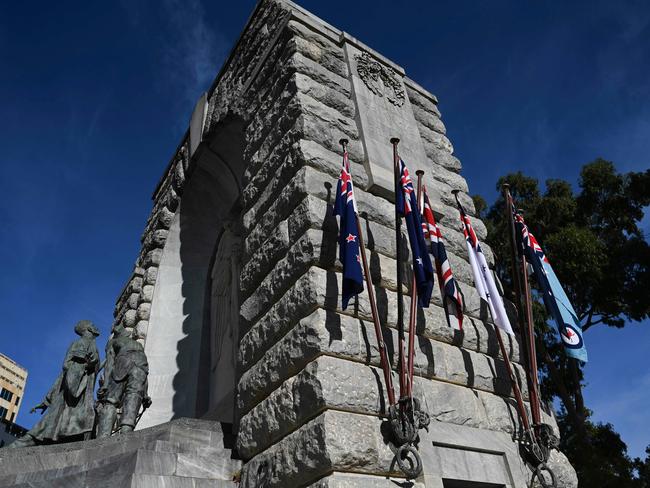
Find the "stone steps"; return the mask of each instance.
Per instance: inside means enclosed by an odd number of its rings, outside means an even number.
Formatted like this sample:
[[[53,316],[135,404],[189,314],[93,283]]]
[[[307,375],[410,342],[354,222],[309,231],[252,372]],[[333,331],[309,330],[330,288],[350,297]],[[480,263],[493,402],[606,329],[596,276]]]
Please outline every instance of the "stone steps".
[[[241,461],[233,458],[231,448],[233,440],[229,430],[222,428],[219,423],[185,419],[179,419],[165,424],[122,436],[74,443],[0,451],[0,487],[28,487],[36,488],[63,487],[146,487],[151,486],[174,487],[225,487],[236,486],[231,481],[241,467]]]

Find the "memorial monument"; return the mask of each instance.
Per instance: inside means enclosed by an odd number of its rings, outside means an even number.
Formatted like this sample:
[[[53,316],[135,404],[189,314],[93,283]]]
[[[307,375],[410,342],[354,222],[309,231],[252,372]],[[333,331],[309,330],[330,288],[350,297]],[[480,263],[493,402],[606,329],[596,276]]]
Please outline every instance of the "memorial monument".
[[[401,67],[356,39],[286,0],[261,0],[209,90],[197,102],[187,129],[153,193],[153,209],[142,236],[142,250],[115,307],[114,328],[137,335],[146,355],[150,403],[135,432],[87,442],[84,454],[66,461],[88,480],[109,461],[94,460],[93,453],[138,450],[136,465],[118,464],[120,477],[137,486],[208,486],[197,479],[236,479],[242,488],[271,487],[348,488],[410,486],[421,488],[522,488],[528,486],[533,472],[521,455],[520,426],[511,385],[491,322],[487,320],[473,282],[453,191],[467,212],[481,241],[487,230],[476,216],[465,179],[441,118],[437,98],[408,77]],[[431,420],[428,431],[421,431],[418,446],[424,469],[417,479],[408,481],[397,465],[386,423],[387,409],[368,295],[364,292],[343,311],[340,303],[341,266],[337,259],[337,220],[333,213],[334,192],[341,166],[340,139],[347,139],[350,163],[384,338],[393,368],[396,364],[397,286],[391,137],[400,139],[400,154],[413,170],[422,169],[432,209],[446,240],[448,256],[466,304],[463,331],[449,327],[436,285],[430,308],[418,310],[413,389]],[[576,475],[564,455],[554,450],[549,460],[559,487],[576,488]],[[517,339],[508,335],[506,348],[525,400],[529,396]],[[164,458],[175,467],[166,470],[163,461],[139,462],[144,451],[160,453],[163,448],[176,456]],[[57,464],[55,449],[29,452],[39,457],[40,471]],[[183,470],[198,459],[205,464],[202,474]],[[556,421],[548,408],[542,419],[557,433]],[[180,449],[189,432],[196,443],[182,454]],[[95,486],[120,486],[111,475]],[[200,444],[212,449],[209,459],[200,456]],[[492,250],[482,245],[490,265],[494,263]],[[208,467],[225,465],[217,478]]]

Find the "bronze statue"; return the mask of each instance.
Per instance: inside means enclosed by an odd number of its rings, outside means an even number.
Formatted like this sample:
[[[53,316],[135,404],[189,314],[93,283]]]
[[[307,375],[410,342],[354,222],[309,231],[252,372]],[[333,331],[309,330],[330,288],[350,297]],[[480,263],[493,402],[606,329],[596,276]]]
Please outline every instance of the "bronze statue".
[[[120,324],[113,328],[113,336],[107,344],[103,378],[100,382],[101,386],[98,391],[97,412],[98,417],[96,433],[97,438],[109,437],[112,433],[117,416],[117,408],[121,409],[118,429],[119,433],[132,432],[139,418],[140,407],[149,408],[151,401],[147,394],[148,362],[142,345]]]
[[[77,323],[74,330],[81,337],[72,343],[68,349],[63,364],[62,371],[43,401],[38,405],[31,409],[32,414],[36,409],[41,409],[42,418],[25,436],[17,440],[8,447],[12,448],[26,447],[39,444],[67,442],[90,438],[93,428],[95,416],[93,406],[93,397],[95,380],[99,367],[99,357],[95,339],[100,334],[91,321],[83,320]]]

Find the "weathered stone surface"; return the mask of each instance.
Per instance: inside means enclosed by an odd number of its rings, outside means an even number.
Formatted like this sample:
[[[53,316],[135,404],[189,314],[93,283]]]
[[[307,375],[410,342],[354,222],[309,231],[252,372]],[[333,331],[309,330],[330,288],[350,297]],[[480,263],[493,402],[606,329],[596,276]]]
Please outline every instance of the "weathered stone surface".
[[[148,320],[150,315],[151,308],[151,304],[149,303],[141,303],[137,308],[137,318],[141,320]]]
[[[146,285],[144,286],[143,286],[139,296],[140,300],[144,302],[151,302],[153,298],[154,286],[152,285]]]
[[[260,357],[262,353],[287,332],[292,325],[319,307],[345,314],[352,314],[365,320],[372,320],[370,305],[366,293],[359,295],[354,305],[354,309],[341,310],[338,297],[340,277],[338,273],[310,266],[308,271],[251,326],[247,328],[245,317],[243,323],[245,332],[240,342],[239,360],[244,370]],[[439,295],[434,295],[434,304],[426,309],[419,309],[416,331],[433,339],[455,344],[461,344],[467,335],[467,347],[496,356],[499,352],[494,331],[492,326],[468,316],[466,322],[465,333],[455,332],[447,325],[445,315],[441,305]],[[382,324],[395,328],[397,324],[396,306],[397,294],[389,290],[376,288],[379,317]],[[477,292],[470,287],[465,295],[468,312],[476,316],[481,314]],[[510,356],[514,361],[519,361],[518,342],[506,334],[503,334]]]
[[[338,355],[357,361],[379,364],[374,325],[320,309],[301,321],[299,325],[266,351],[259,361],[242,375],[239,384],[238,402],[240,410],[245,412],[285,379],[299,371],[303,365],[321,353]],[[504,395],[512,394],[510,385],[503,362],[485,355],[423,337],[418,337],[414,367],[415,373],[421,375]],[[397,364],[397,338],[395,330],[384,330],[384,338],[393,365]],[[512,363],[523,394],[528,395],[524,372],[518,364]],[[244,357],[240,356],[240,361],[245,362]]]
[[[374,417],[331,411],[327,411],[322,414],[268,449],[251,459],[243,468],[241,488],[293,486],[299,486],[323,475],[332,470],[336,470],[373,473],[383,475],[400,475],[390,468],[393,454],[381,436],[380,431],[381,421]]]
[[[124,315],[123,320],[123,325],[126,327],[134,327],[137,321],[137,311],[134,309],[130,310],[127,310]]]
[[[152,266],[152,267],[147,268],[144,275],[144,284],[153,285],[155,284],[157,276],[158,271],[157,267]]]
[[[385,477],[351,473],[340,473],[336,472],[310,485],[306,488],[393,488],[397,487],[408,488],[426,488],[423,483],[415,481],[407,481],[402,478]]]
[[[135,332],[137,333],[137,337],[140,338],[146,338],[148,330],[149,325],[149,321],[145,319],[138,321],[135,327]]]
[[[555,475],[557,486],[563,488],[578,488],[578,478],[576,472],[571,465],[567,457],[561,451],[554,450],[551,454],[548,465]],[[536,481],[534,488],[541,488],[541,485]],[[547,477],[547,482],[551,481]]]
[[[305,421],[326,408],[385,416],[386,396],[382,371],[374,367],[362,366],[358,363],[328,356],[321,356],[307,365],[298,375],[289,378],[269,396],[244,416],[241,421],[238,439],[238,451],[245,459],[250,457],[295,429]],[[513,420],[510,424],[492,423],[480,396],[500,398],[490,393],[478,392],[448,383],[416,377],[414,390],[417,397],[421,400],[422,408],[438,421],[502,431],[511,432],[515,425]],[[506,416],[510,414],[508,403],[497,401],[491,403],[491,415]],[[347,343],[346,348],[354,350],[354,345]],[[397,383],[396,374],[393,382]]]
[[[159,266],[162,255],[162,249],[158,248],[160,249],[155,249],[147,253],[142,261],[142,265],[145,267],[153,266]]]
[[[313,199],[315,197],[327,202],[332,202],[333,196],[336,186],[336,178],[309,167],[302,167],[288,184],[282,185],[283,189],[266,211],[263,218],[258,212],[257,207],[252,208],[244,214],[244,224],[250,232],[246,240],[246,255],[250,255],[252,249],[259,247],[266,239],[277,225],[297,209],[297,204],[306,197]],[[371,220],[388,228],[394,227],[394,211],[392,203],[358,189],[355,193],[359,210],[362,217],[366,216]],[[455,229],[458,235],[451,237],[458,242],[462,237],[460,231],[458,210],[454,207],[432,203],[434,210],[441,215],[440,222],[443,226],[452,225],[450,230]],[[313,228],[322,225],[325,219],[334,219],[330,209],[324,206],[322,213],[309,223]],[[479,239],[484,239],[486,232],[485,226],[479,219],[473,219],[472,223]],[[436,180],[430,179],[428,188],[433,199],[440,186]],[[485,254],[491,259],[491,254],[488,249]],[[461,256],[467,256],[465,251]],[[445,239],[449,238],[445,233]]]
[[[138,307],[139,299],[139,293],[134,293],[130,294],[127,300],[127,304],[128,308],[132,309],[136,309]]]
[[[109,438],[47,446],[0,451],[0,486],[47,488],[54,487],[78,487],[93,486],[110,488],[162,486],[219,487],[236,488],[232,478],[240,469],[241,461],[233,459],[230,448],[224,446],[224,438],[230,435],[223,432],[219,423],[190,419],[178,419],[171,422],[135,432]]]

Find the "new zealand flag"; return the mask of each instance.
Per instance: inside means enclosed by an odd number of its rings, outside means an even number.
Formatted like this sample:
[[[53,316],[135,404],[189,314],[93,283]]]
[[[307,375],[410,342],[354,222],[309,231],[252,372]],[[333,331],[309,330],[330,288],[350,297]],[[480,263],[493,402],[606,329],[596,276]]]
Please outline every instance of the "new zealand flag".
[[[568,356],[572,357],[584,363],[588,360],[587,352],[584,343],[580,322],[574,309],[552,268],[549,261],[535,237],[528,229],[522,215],[516,212],[513,207],[513,212],[517,233],[521,248],[530,264],[532,265],[537,282],[542,293],[543,300],[548,311],[553,317]]]
[[[396,200],[397,212],[404,217],[409,237],[413,261],[413,271],[415,275],[419,303],[421,307],[428,307],[432,292],[434,280],[434,270],[427,249],[422,230],[421,218],[416,195],[411,178],[404,162],[400,159],[400,191],[397,191]]]
[[[356,203],[354,197],[353,185],[350,173],[350,167],[347,150],[343,156],[343,164],[338,183],[334,211],[335,215],[340,216],[339,249],[339,259],[343,266],[342,301],[342,308],[346,309],[351,298],[364,290],[358,232]]]
[[[463,302],[460,290],[453,275],[446,251],[441,232],[435,220],[426,189],[423,185],[423,209],[422,228],[425,239],[429,241],[431,252],[435,258],[436,270],[441,291],[443,303],[447,316],[448,324],[452,327],[456,329],[462,330],[463,314]]]

